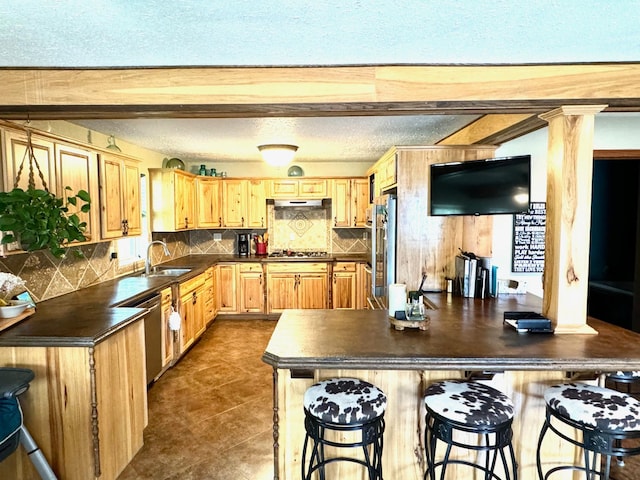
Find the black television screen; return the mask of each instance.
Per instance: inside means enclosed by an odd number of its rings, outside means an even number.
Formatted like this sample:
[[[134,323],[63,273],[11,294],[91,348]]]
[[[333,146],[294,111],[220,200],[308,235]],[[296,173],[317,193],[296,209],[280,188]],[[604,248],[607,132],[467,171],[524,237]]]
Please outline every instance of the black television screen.
[[[530,197],[531,155],[516,156],[430,165],[430,215],[472,215],[509,214],[525,212],[529,209]]]

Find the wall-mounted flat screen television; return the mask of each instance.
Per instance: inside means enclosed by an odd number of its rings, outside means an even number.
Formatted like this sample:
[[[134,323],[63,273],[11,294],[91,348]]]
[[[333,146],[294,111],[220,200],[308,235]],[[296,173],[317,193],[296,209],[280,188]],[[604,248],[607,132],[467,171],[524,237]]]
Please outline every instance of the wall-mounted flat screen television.
[[[478,215],[522,213],[528,210],[530,202],[531,155],[520,155],[480,160],[434,164],[430,168],[430,215]]]

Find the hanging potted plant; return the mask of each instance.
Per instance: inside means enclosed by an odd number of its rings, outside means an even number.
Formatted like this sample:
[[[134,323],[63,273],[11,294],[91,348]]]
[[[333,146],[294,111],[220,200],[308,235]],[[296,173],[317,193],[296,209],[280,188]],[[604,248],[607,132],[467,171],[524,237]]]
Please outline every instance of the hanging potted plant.
[[[76,213],[69,213],[70,206],[79,207],[81,212],[88,212],[90,207],[90,197],[86,191],[81,190],[74,195],[68,195],[64,198],[59,198],[47,190],[30,188],[25,189],[15,188],[9,192],[0,192],[0,230],[4,233],[1,244],[9,244],[17,241],[23,250],[32,251],[48,248],[54,256],[61,258],[71,242],[87,240],[84,234],[87,224],[81,221]],[[71,191],[70,186],[65,189]]]
[[[67,194],[59,198],[48,189],[33,153],[30,133],[28,130],[25,157],[29,156],[29,178],[27,190],[17,187],[25,159],[20,166],[13,191],[0,192],[0,229],[3,233],[1,244],[6,245],[17,241],[23,250],[32,251],[48,248],[55,257],[63,257],[70,243],[76,241],[84,241],[87,224],[81,221],[77,212],[89,212],[91,199],[87,191],[81,190],[73,195],[70,187],[66,187]],[[33,170],[34,163],[43,184],[42,190],[35,188]]]

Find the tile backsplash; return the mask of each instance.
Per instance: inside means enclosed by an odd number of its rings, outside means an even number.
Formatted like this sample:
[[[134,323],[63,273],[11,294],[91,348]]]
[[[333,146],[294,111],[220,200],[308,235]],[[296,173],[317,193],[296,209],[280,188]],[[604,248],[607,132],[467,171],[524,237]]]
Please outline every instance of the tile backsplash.
[[[158,232],[153,234],[153,240],[163,240],[167,243],[173,259],[190,254],[232,254],[236,252],[236,241],[238,232],[253,235],[269,233],[268,252],[287,249],[298,251],[325,251],[329,253],[347,253],[358,254],[366,252],[366,241],[364,236],[368,231],[362,228],[344,229],[333,229],[331,223],[331,211],[325,208],[301,208],[279,209],[269,206],[268,210],[269,228],[250,231],[246,230],[195,230],[187,232]],[[55,258],[46,250],[25,254],[15,254],[0,258],[0,270],[14,274],[23,279],[35,301],[41,301],[68,293],[139,270],[143,267],[144,258],[130,266],[118,269],[118,262],[110,259],[111,241],[73,247],[64,259]],[[151,258],[153,264],[169,260],[158,246],[153,246]],[[255,243],[251,241],[251,250],[255,252]]]

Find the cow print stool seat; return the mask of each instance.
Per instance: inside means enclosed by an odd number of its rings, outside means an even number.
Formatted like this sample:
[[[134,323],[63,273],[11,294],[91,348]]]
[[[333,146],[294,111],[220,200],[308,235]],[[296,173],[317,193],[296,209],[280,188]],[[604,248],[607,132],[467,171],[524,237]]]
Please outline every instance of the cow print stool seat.
[[[446,467],[453,464],[464,465],[483,472],[485,479],[501,479],[495,472],[498,455],[501,458],[505,479],[517,479],[517,467],[512,441],[512,425],[514,413],[514,405],[508,397],[494,388],[480,382],[460,380],[448,380],[432,384],[426,389],[424,399],[426,409],[425,424],[425,442],[426,464],[425,479],[435,480],[437,467],[442,467],[440,478],[445,478]],[[462,448],[484,454],[484,463],[480,460],[473,462],[460,458],[451,458],[452,447]],[[444,442],[446,449],[442,460],[437,460],[436,453],[438,441]],[[504,450],[509,452],[509,462]],[[467,433],[476,434],[470,437]]]
[[[585,477],[591,479],[596,474],[603,480],[609,480],[611,456],[626,456],[640,454],[640,447],[636,441],[634,446],[623,447],[621,441],[640,438],[640,402],[627,394],[603,387],[581,383],[568,383],[550,387],[545,391],[546,417],[540,433],[537,451],[537,466],[539,478],[546,479],[555,472],[563,470],[577,470],[585,472]],[[544,438],[549,429],[561,438],[583,449],[584,455],[584,465],[563,465],[550,468],[543,477],[541,451]],[[566,425],[578,430],[581,434],[577,440],[568,435]],[[598,465],[599,455],[604,455],[605,461]]]
[[[382,468],[381,461],[383,445],[384,417],[387,399],[384,393],[378,388],[370,383],[355,378],[337,378],[318,382],[307,389],[304,395],[305,428],[306,432],[302,460],[302,479],[310,480],[314,471],[319,471],[321,480],[325,480],[325,466],[333,462],[344,461],[360,464],[366,468],[369,480],[382,480]],[[327,458],[325,454],[325,446],[340,448],[362,447],[364,458],[337,456]],[[306,463],[307,449],[311,444],[311,452],[308,467]],[[341,440],[334,439],[341,436]]]

